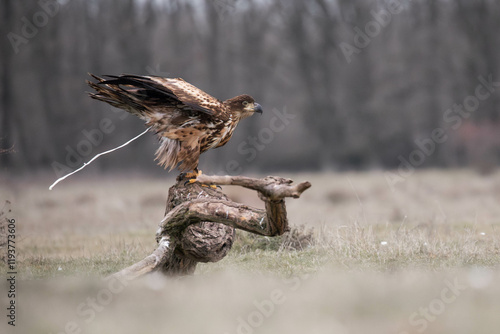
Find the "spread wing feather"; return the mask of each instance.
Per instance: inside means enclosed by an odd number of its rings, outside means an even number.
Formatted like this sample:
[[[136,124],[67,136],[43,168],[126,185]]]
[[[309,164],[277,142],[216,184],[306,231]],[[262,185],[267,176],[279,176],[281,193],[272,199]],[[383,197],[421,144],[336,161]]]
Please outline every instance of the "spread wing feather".
[[[123,75],[121,76],[108,76],[110,79],[100,82],[100,84],[111,85],[119,85],[121,89],[132,93],[141,98],[143,102],[152,106],[163,105],[167,102],[180,109],[186,109],[186,106],[193,111],[201,112],[213,116],[223,109],[222,102],[193,86],[181,79],[166,79],[158,77],[148,76]],[[191,88],[190,94],[182,90],[186,88]]]

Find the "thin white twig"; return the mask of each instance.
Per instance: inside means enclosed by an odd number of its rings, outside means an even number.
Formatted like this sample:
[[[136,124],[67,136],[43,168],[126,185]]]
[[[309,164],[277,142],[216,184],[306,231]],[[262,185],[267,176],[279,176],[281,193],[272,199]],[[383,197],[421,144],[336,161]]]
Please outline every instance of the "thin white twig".
[[[52,190],[55,185],[59,183],[59,182],[76,173],[84,168],[95,160],[99,157],[106,154],[110,153],[123,147],[145,134],[147,131],[151,129],[151,127],[145,130],[145,131],[121,145],[115,148],[98,154],[92,158],[92,159],[76,170],[56,180],[49,188],[49,190]]]

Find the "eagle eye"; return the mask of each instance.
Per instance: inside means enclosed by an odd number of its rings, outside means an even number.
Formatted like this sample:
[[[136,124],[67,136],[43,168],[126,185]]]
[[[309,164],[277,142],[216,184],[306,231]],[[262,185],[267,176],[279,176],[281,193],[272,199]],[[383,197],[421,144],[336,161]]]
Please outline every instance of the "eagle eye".
[[[247,106],[248,105],[248,101],[244,101],[242,102],[243,106]]]

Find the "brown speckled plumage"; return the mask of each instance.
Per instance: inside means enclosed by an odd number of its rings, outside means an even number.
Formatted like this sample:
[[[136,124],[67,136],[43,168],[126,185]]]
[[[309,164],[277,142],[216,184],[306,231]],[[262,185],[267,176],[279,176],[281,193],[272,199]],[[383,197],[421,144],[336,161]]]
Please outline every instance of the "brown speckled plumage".
[[[223,146],[231,137],[239,121],[257,112],[262,113],[262,109],[250,95],[241,95],[225,101],[221,101],[179,78],[165,78],[153,76],[146,76],[128,75],[99,77],[91,75],[97,82],[86,82],[97,92],[89,94],[92,98],[109,103],[113,106],[126,110],[144,120],[159,137],[160,145],[156,153],[156,158],[162,166],[172,169],[177,166],[182,171],[188,171],[197,169],[200,154],[211,148]]]

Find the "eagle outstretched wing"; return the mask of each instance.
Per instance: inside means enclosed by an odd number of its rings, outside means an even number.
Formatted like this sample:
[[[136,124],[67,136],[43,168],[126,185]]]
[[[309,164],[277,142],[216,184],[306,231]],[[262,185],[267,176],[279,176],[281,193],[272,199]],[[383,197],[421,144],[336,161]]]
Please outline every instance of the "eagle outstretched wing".
[[[90,86],[99,92],[96,94],[91,94],[92,97],[113,104],[119,104],[120,100],[116,100],[115,93],[125,98],[122,102],[132,102],[133,107],[164,107],[168,105],[187,111],[197,111],[213,116],[225,118],[223,102],[219,100],[192,85],[180,78],[165,78],[154,76],[147,76],[127,75],[117,76],[105,75],[106,79],[91,74],[91,76],[98,80],[98,84],[87,81]],[[118,92],[113,89],[103,89],[102,84],[107,85],[119,86],[123,92]],[[117,105],[117,107],[122,108],[130,106],[128,103],[124,105]]]

